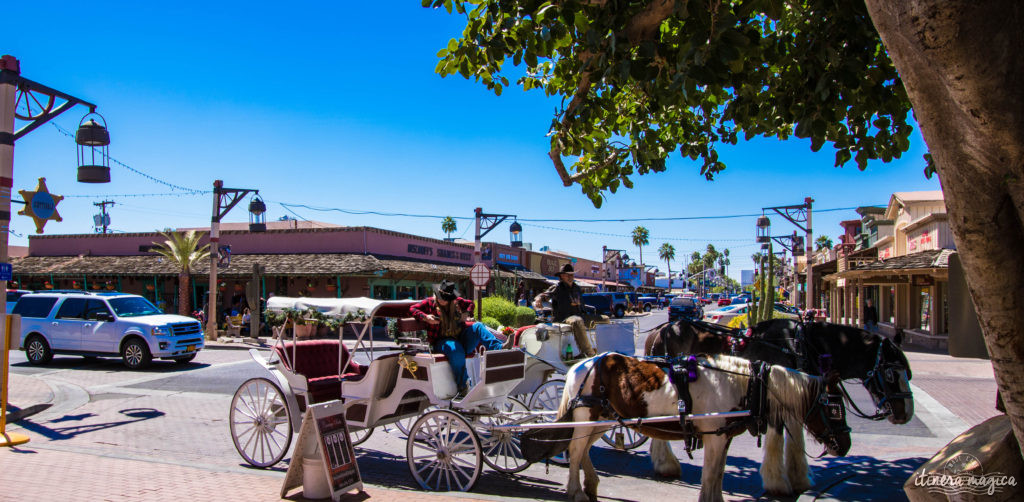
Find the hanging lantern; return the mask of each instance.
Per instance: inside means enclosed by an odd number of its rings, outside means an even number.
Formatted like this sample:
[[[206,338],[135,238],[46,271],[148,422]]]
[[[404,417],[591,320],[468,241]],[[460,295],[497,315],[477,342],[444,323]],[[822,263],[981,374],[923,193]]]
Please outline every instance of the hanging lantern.
[[[794,231],[794,235],[791,240],[793,246],[792,253],[794,257],[803,256],[805,255],[804,242],[804,236],[797,236]]]
[[[110,140],[105,120],[102,116],[94,112],[89,112],[82,120],[75,136],[75,140],[77,144],[78,176],[78,181],[86,183],[110,183],[110,175],[108,151]],[[92,118],[86,119],[92,115],[98,117],[102,124]]]
[[[522,247],[522,226],[515,220],[510,227],[510,242],[512,247]]]
[[[254,195],[249,204],[248,209],[250,214],[249,219],[249,228],[250,232],[266,232],[266,219],[265,221],[266,206],[263,200],[258,195]]]
[[[756,228],[757,226],[756,235],[756,242],[764,244],[770,242],[770,219],[766,216],[763,215],[757,219]]]

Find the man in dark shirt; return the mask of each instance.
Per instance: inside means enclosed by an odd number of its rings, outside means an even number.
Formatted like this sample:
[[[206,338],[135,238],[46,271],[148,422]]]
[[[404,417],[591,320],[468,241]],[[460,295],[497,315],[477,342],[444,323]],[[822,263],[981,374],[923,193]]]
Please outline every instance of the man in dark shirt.
[[[550,301],[552,306],[553,322],[569,324],[572,328],[576,342],[582,354],[589,357],[596,354],[586,333],[586,323],[582,300],[582,289],[574,282],[574,270],[571,264],[566,264],[559,273],[559,282],[537,296],[534,301],[534,306],[538,309],[542,308],[543,301]]]
[[[877,331],[878,315],[877,310],[873,305],[872,299],[868,298],[865,303],[866,303],[864,310],[864,326],[866,330],[873,333]]]
[[[474,305],[472,301],[459,297],[454,282],[443,280],[440,284],[434,286],[435,297],[425,299],[411,306],[410,313],[417,319],[425,323],[428,339],[434,351],[442,353],[447,357],[460,393],[465,394],[467,384],[466,356],[475,351],[478,346],[482,345],[488,350],[500,350],[502,343],[493,336],[483,323],[475,322],[470,318]]]

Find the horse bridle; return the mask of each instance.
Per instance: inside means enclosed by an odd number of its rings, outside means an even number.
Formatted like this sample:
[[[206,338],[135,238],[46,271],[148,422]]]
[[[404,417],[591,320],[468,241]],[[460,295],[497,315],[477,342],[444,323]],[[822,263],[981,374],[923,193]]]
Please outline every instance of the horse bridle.
[[[869,415],[861,411],[842,384],[841,389],[846,399],[852,407],[855,415],[861,418],[878,421],[887,417],[893,413],[889,401],[897,399],[909,399],[913,397],[912,392],[889,392],[886,383],[890,386],[896,383],[899,378],[899,372],[908,370],[902,364],[895,362],[887,362],[883,360],[883,349],[886,340],[882,339],[879,342],[874,365],[868,372],[862,383],[872,396],[874,402],[876,394],[882,396],[876,403],[876,414]]]

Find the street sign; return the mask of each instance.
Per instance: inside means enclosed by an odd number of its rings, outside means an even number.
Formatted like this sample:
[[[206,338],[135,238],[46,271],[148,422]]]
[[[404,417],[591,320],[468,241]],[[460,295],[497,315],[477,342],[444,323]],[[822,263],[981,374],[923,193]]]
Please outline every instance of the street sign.
[[[13,269],[11,263],[0,263],[0,281],[11,281],[13,277]]]
[[[471,280],[475,287],[481,288],[487,285],[490,280],[490,272],[487,266],[482,263],[478,263],[471,268]]]

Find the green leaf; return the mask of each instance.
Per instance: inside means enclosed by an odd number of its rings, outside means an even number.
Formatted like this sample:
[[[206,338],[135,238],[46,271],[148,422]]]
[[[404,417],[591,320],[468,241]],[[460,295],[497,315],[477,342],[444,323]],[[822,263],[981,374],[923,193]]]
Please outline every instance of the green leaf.
[[[459,44],[457,40],[453,38],[451,39],[450,39],[447,45],[447,50],[450,52],[456,52],[458,48]]]

